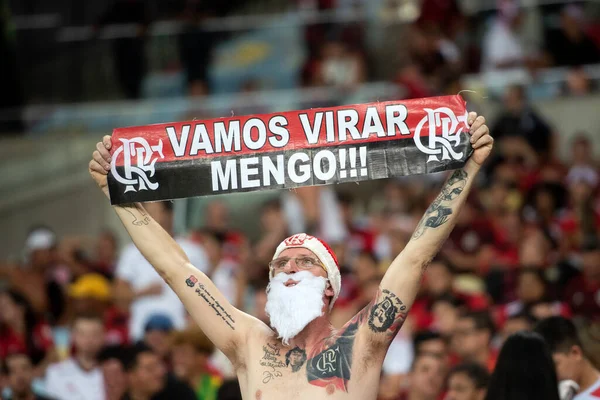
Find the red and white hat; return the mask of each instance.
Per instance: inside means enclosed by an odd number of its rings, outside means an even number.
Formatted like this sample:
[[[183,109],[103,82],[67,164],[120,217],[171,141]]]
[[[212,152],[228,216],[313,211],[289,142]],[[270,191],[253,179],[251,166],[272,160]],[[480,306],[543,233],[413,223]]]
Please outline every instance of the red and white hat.
[[[318,238],[304,233],[301,233],[290,236],[280,243],[275,252],[273,259],[277,258],[285,250],[291,248],[305,248],[313,252],[323,264],[327,272],[328,278],[334,292],[330,305],[331,310],[340,293],[341,287],[341,276],[338,261],[333,251],[325,242]],[[269,274],[270,278],[274,277],[272,269]]]

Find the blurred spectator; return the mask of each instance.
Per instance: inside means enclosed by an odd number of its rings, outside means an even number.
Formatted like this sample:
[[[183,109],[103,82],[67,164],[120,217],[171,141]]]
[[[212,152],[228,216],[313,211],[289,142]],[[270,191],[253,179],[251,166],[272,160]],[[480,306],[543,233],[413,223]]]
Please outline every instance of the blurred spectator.
[[[330,243],[334,244],[347,238],[348,233],[345,227],[340,206],[336,195],[332,187],[328,186],[314,186],[298,188],[293,191],[287,191],[282,194],[282,208],[287,226],[290,232],[303,232],[315,235]]]
[[[526,96],[525,87],[516,85],[508,88],[503,98],[504,109],[497,118],[491,129],[494,134],[495,141],[498,141],[500,151],[505,151],[505,154],[510,154],[514,151],[513,155],[521,155],[525,159],[531,158],[526,153],[530,151],[547,159],[552,159],[554,155],[553,135],[551,129],[541,116],[529,105]],[[508,147],[509,143],[513,146]]]
[[[127,379],[124,370],[125,356],[127,352],[127,348],[118,345],[116,346],[109,346],[102,349],[98,356],[102,371],[104,382],[104,389],[106,396],[106,400],[122,400],[123,397],[127,389]]]
[[[198,330],[188,330],[181,332],[175,332],[172,337],[172,342],[171,361],[174,375],[194,389],[198,400],[216,400],[218,391],[223,381],[221,374],[210,363],[210,358],[214,351],[214,346],[209,340],[204,333]]]
[[[6,385],[4,391],[0,392],[0,397],[6,400],[58,400],[36,393],[32,386],[32,382],[34,377],[34,372],[32,363],[30,359],[26,354],[20,353],[13,353],[1,358],[0,362],[1,368],[0,372]]]
[[[525,399],[538,399],[559,400],[558,381],[551,355],[547,345],[539,334],[531,332],[520,332],[510,336],[503,346],[498,358],[498,363],[491,377],[487,391],[486,400]]]
[[[569,4],[564,7],[560,15],[560,28],[549,32],[547,38],[545,47],[553,65],[560,66],[577,66],[587,64],[592,64],[600,62],[600,50],[585,31],[585,17],[582,9],[579,5],[573,4]]]
[[[431,321],[428,327],[440,333],[445,338],[449,338],[454,335],[457,328],[458,322],[460,317],[463,304],[458,298],[450,294],[444,294],[434,299],[431,304]]]
[[[362,252],[373,252],[374,250],[375,232],[368,227],[355,220],[353,207],[355,200],[352,195],[341,193],[337,195],[344,223],[349,236],[346,241],[347,251],[345,254],[345,261],[351,263],[358,254]]]
[[[517,300],[498,307],[496,318],[496,324],[501,327],[509,317],[523,313],[529,313],[534,317],[538,319],[542,319],[550,315],[562,315],[568,317],[572,314],[566,303],[555,300],[551,293],[551,289],[543,271],[535,268],[523,268],[519,270],[516,283],[516,291]]]
[[[421,353],[416,355],[411,369],[409,378],[410,384],[409,389],[398,398],[398,400],[411,400],[415,399],[422,400],[436,400],[442,392],[446,371],[443,361],[440,357],[427,353]]]
[[[314,76],[312,84],[332,86],[346,89],[350,89],[364,82],[366,77],[365,64],[361,54],[357,51],[351,50],[347,44],[338,39],[329,39],[321,46],[321,58]]]
[[[496,364],[496,360],[498,355],[496,350],[490,347],[491,341],[495,333],[495,328],[491,318],[487,311],[479,311],[477,312],[466,312],[461,315],[457,322],[452,339],[452,346],[461,362],[475,362],[485,367],[492,373]]]
[[[159,314],[154,314],[149,317],[144,328],[143,344],[147,346],[166,363],[169,361],[170,343],[169,337],[174,331],[174,326],[172,321],[167,315]]]
[[[131,242],[123,251],[119,260],[115,274],[116,279],[114,290],[116,296],[128,299],[131,303],[131,317],[129,323],[129,332],[132,339],[137,340],[141,339],[147,319],[151,314],[162,313],[169,317],[177,329],[182,329],[185,325],[185,317],[186,313],[182,303],[176,295],[137,249]],[[168,202],[145,203],[145,208],[155,221],[159,223],[168,233],[172,234],[173,223],[172,208],[172,203]],[[186,239],[178,237],[176,241],[180,244],[192,264],[202,272],[208,273],[208,261],[204,251],[197,245]]]
[[[105,334],[102,317],[97,314],[82,314],[74,318],[72,329],[72,336],[74,355],[66,360],[49,366],[46,373],[45,382],[45,388],[49,395],[59,400],[68,400],[76,398],[105,400],[106,396],[102,371],[99,365],[98,355],[104,344]]]
[[[589,95],[596,88],[590,77],[582,67],[572,67],[567,73],[566,80],[565,84],[563,88],[563,94],[567,96],[572,96],[579,97]]]
[[[97,239],[95,251],[95,256],[91,264],[91,271],[99,273],[109,279],[113,278],[114,271],[116,266],[118,245],[115,233],[108,230],[104,230],[99,235]]]
[[[36,367],[36,376],[42,376],[47,366],[56,359],[50,326],[34,312],[30,304],[23,295],[14,290],[7,290],[0,293],[0,359],[14,353],[26,353]]]
[[[124,369],[127,376],[128,388],[122,400],[135,400],[139,399],[156,400],[178,399],[187,400],[196,400],[195,393],[187,385],[168,375],[165,367],[159,356],[153,352],[150,348],[142,344],[138,344],[128,350],[124,365]]]
[[[203,226],[204,229],[217,233],[224,236],[224,243],[222,247],[223,257],[227,259],[232,259],[238,262],[244,262],[248,245],[247,240],[243,233],[236,230],[231,227],[231,221],[227,205],[221,201],[212,201],[206,205],[203,215],[205,219]],[[202,230],[196,229],[190,234],[193,241],[202,245]]]
[[[584,351],[578,335],[577,329],[572,321],[562,317],[552,317],[542,321],[535,327],[535,331],[541,335],[544,339],[551,352],[558,380],[573,380],[579,387],[579,392],[575,399],[579,400],[585,400],[592,399],[600,394],[600,371],[591,364],[588,356]]]
[[[142,0],[115,0],[108,10],[100,17],[96,30],[109,25],[132,24],[135,34],[128,36],[122,36],[112,40],[114,66],[119,83],[124,94],[129,99],[139,99],[142,94],[142,85],[146,72],[145,38],[150,21],[146,2]]]
[[[179,56],[186,75],[188,86],[189,94],[193,96],[199,96],[209,94],[208,77],[208,70],[210,65],[212,54],[212,50],[215,45],[216,35],[212,32],[206,30],[201,26],[206,17],[210,17],[210,11],[204,2],[188,1],[185,8],[181,14],[184,24],[183,32],[178,36]]]
[[[1,270],[0,274],[5,276],[10,287],[21,293],[27,299],[35,313],[48,313],[51,322],[60,320],[65,310],[65,294],[61,286],[69,280],[69,272],[65,268],[59,269],[60,258],[58,251],[59,240],[53,230],[45,226],[37,226],[30,229],[25,242],[23,264],[17,267]]]
[[[470,363],[472,364],[462,364],[455,367],[451,370],[448,376],[448,390],[444,400],[484,400],[486,393],[490,377],[489,373],[485,368],[478,364]]]
[[[575,316],[587,318],[594,321],[600,317],[600,240],[596,239],[590,241],[581,251],[581,273],[570,281],[565,292],[565,299],[570,305]]]
[[[209,271],[209,275],[212,281],[228,300],[230,303],[239,308],[243,307],[243,296],[245,292],[246,280],[244,271],[240,264],[231,258],[225,258],[224,251],[226,244],[226,234],[224,233],[206,228],[198,233],[210,264]]]
[[[158,356],[147,347],[142,345],[137,345],[133,348],[129,349],[127,357],[124,364],[124,368],[127,378],[128,388],[126,393],[122,398],[131,400],[138,399],[149,399],[154,398],[165,388],[166,380],[166,369]]]
[[[499,339],[498,343],[499,347],[513,334],[520,331],[531,331],[536,321],[536,320],[532,315],[525,311],[521,311],[509,315],[501,326],[501,330]]]
[[[226,380],[223,384],[219,389],[217,396],[217,400],[242,400],[241,390],[239,383],[236,378],[231,380]]]
[[[524,13],[519,0],[498,0],[498,14],[492,23],[483,40],[481,70],[484,72],[491,72],[515,70],[524,68],[533,61],[532,58],[535,54],[528,54],[523,42],[519,36],[519,30],[522,25],[524,17]]]

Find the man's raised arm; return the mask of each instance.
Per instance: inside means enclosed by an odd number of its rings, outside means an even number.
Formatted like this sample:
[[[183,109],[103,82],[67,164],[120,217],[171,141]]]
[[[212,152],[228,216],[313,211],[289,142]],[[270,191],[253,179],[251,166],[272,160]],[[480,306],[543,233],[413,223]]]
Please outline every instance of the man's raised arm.
[[[368,321],[369,329],[375,342],[389,343],[400,328],[417,294],[423,273],[426,267],[438,252],[455,225],[457,216],[461,210],[481,165],[491,152],[493,141],[483,117],[479,117],[474,113],[470,113],[468,119],[470,127],[471,141],[474,152],[463,168],[454,171],[445,183],[437,197],[428,208],[403,251],[392,262],[381,282],[377,296],[363,312]]]
[[[119,205],[113,207],[130,235],[135,245],[148,261],[176,293],[192,317],[213,343],[235,363],[247,332],[260,321],[234,308],[218,290],[208,277],[192,265],[184,252],[174,239],[148,214],[140,203]],[[89,172],[108,198],[107,175],[110,166],[110,153],[111,141],[110,136],[105,136],[97,146],[89,165]]]

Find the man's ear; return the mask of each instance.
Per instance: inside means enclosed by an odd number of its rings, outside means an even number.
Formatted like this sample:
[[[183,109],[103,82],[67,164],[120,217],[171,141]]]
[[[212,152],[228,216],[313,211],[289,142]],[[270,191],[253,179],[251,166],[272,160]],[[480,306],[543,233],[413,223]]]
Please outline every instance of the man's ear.
[[[334,294],[335,294],[333,289],[329,281],[327,281],[327,282],[324,294],[328,297],[332,297],[333,299]]]
[[[581,348],[577,345],[573,345],[570,350],[569,353],[569,355],[571,355],[575,357],[579,360],[583,358],[583,352]]]

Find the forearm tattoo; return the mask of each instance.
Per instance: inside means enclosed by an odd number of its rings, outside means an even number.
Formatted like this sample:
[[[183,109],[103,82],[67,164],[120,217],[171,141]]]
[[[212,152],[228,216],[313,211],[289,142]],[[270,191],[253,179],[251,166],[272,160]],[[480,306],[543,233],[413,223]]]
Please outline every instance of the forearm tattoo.
[[[428,228],[436,228],[446,223],[453,211],[451,202],[456,199],[463,191],[466,185],[468,174],[463,169],[454,171],[454,172],[443,187],[440,193],[428,208],[419,223],[413,234],[412,239],[419,239]]]
[[[216,315],[222,319],[232,330],[236,330],[234,326],[235,322],[232,316],[225,309],[210,293],[202,283],[198,283],[197,279],[193,274],[185,280],[188,287],[192,288],[196,287],[195,291],[197,295],[203,299],[214,311]]]
[[[150,221],[150,218],[146,211],[142,208],[138,208],[135,204],[123,204],[121,207],[131,215],[132,219],[131,224],[135,226],[148,225]],[[131,209],[137,210],[141,213],[140,218],[137,217]]]

